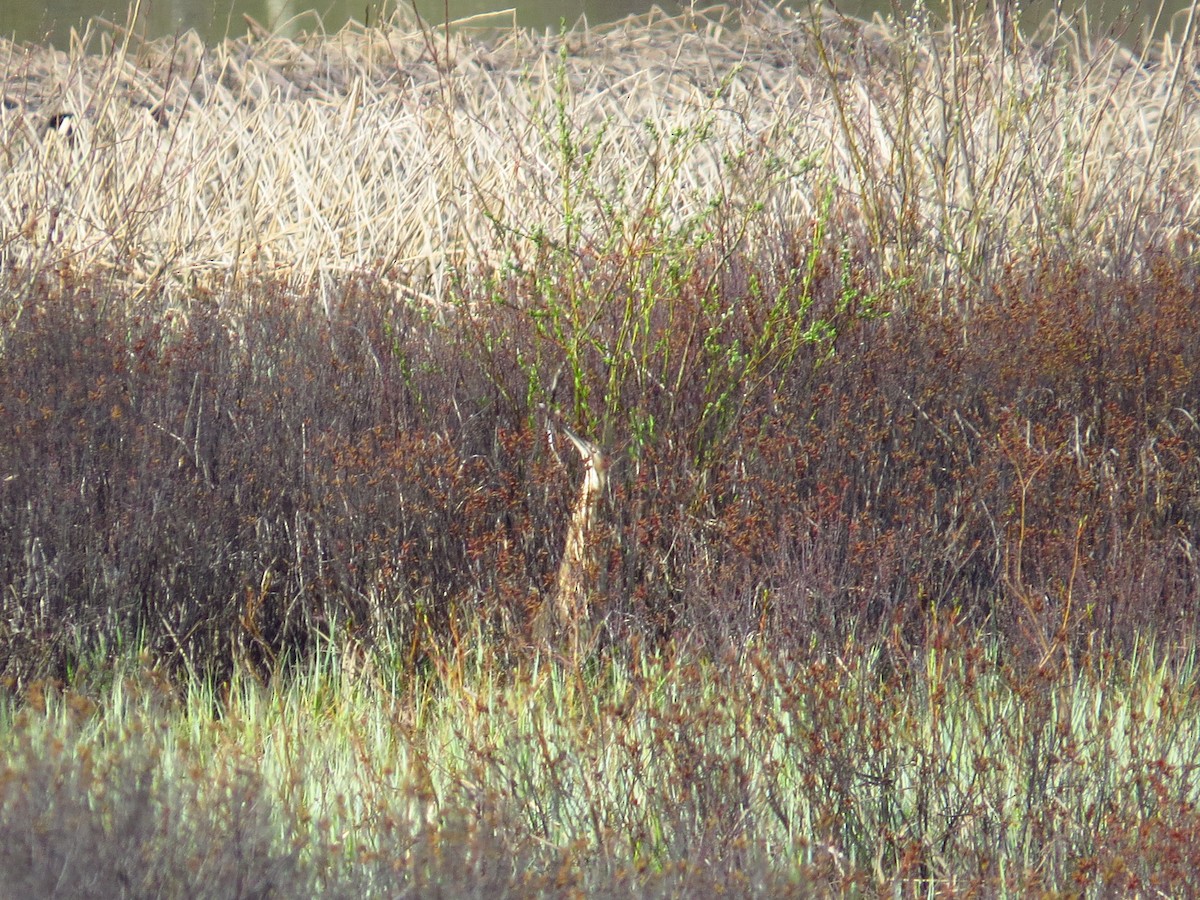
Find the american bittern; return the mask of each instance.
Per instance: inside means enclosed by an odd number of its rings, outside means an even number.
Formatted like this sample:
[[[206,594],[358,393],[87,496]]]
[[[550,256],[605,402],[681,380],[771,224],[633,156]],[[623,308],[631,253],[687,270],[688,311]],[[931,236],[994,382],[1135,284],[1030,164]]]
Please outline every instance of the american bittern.
[[[584,478],[569,521],[563,555],[558,571],[556,595],[552,607],[543,606],[535,627],[542,639],[567,631],[576,654],[589,643],[592,628],[590,603],[601,569],[600,551],[594,533],[600,501],[607,484],[608,463],[604,454],[597,445],[579,436],[560,421],[557,426],[575,447],[584,463]],[[547,422],[547,434],[553,449],[553,431]]]

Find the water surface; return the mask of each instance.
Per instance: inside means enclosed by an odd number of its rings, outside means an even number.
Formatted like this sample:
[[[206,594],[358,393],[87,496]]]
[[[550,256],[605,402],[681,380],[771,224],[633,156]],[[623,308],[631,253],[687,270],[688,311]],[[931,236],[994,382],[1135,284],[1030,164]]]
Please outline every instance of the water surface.
[[[351,19],[372,24],[395,7],[397,0],[318,0],[144,0],[137,6],[136,31],[149,38],[162,37],[195,28],[209,43],[246,34],[246,18],[291,36],[321,27],[334,32]],[[646,12],[655,4],[645,0],[404,0],[403,7],[410,10],[413,2],[423,18],[432,23],[466,20],[503,27],[515,24],[534,29],[556,29],[563,22],[571,26],[583,18],[595,25]],[[124,24],[132,14],[128,0],[47,0],[39,4],[15,0],[0,0],[0,35],[27,42],[66,45],[72,29],[81,30],[88,19],[96,17]],[[1128,45],[1137,45],[1157,20],[1157,33],[1164,33],[1173,17],[1182,31],[1181,11],[1188,9],[1188,0],[1166,0],[1166,5],[1132,5],[1116,0],[1040,0],[1023,4],[1022,20],[1027,28],[1056,11],[1073,20],[1085,20],[1093,31],[1114,30]],[[914,0],[837,0],[836,9],[848,15],[867,19],[874,14],[904,15],[914,6]],[[668,14],[678,14],[684,7],[671,0],[659,0],[657,4]],[[946,0],[933,0],[927,5],[936,15],[944,13]],[[794,0],[792,5],[805,6],[808,0]]]

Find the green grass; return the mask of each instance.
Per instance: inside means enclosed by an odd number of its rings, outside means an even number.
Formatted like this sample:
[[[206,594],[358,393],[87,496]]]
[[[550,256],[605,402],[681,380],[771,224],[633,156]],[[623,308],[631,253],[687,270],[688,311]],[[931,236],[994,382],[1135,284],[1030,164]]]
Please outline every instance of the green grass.
[[[684,892],[720,886],[739,896],[805,891],[909,896],[982,891],[1019,897],[1031,890],[1180,893],[1195,886],[1188,831],[1195,823],[1194,749],[1200,739],[1200,706],[1193,688],[1195,655],[1140,646],[1127,660],[1100,653],[1017,673],[985,639],[947,627],[922,657],[854,644],[795,662],[754,653],[709,664],[643,656],[634,664],[608,662],[584,673],[531,662],[512,671],[470,662],[402,679],[383,659],[370,682],[344,682],[335,656],[323,654],[268,689],[249,677],[217,690],[193,683],[178,691],[132,659],[122,659],[108,691],[33,689],[25,700],[4,702],[0,802],[6,883],[18,893],[181,896],[262,895],[401,896],[435,890],[446,895],[544,895]]]

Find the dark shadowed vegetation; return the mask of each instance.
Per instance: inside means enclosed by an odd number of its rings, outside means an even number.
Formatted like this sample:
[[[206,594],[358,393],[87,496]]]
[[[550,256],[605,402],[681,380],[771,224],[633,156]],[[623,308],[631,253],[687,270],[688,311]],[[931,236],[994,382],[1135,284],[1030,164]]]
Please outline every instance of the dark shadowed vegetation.
[[[416,665],[430,647],[485,640],[500,654],[521,653],[532,615],[552,581],[578,474],[550,455],[533,399],[576,410],[579,422],[612,446],[612,485],[605,512],[611,553],[599,586],[612,650],[681,640],[711,653],[859,640],[921,646],[935,610],[996,636],[1025,664],[1072,657],[1093,645],[1129,649],[1147,629],[1167,644],[1190,644],[1197,620],[1196,499],[1200,341],[1195,270],[1164,258],[1141,276],[1121,281],[1045,264],[1012,275],[974,316],[941,315],[934,299],[909,292],[902,308],[846,284],[852,261],[818,268],[809,303],[775,272],[741,261],[662,287],[630,342],[619,289],[580,313],[588,334],[550,335],[542,322],[560,313],[498,285],[435,317],[357,280],[341,287],[336,307],[266,285],[247,298],[255,313],[230,315],[214,295],[169,328],[94,285],[30,292],[11,317],[0,372],[3,567],[6,577],[3,673],[15,682],[68,677],[75,660],[103,648],[140,645],[171,670],[226,679],[241,660],[269,670],[279,659],[303,659],[336,632],[372,645],[384,635]],[[818,337],[765,336],[772,317],[820,322]],[[572,362],[561,344],[580,346]]]

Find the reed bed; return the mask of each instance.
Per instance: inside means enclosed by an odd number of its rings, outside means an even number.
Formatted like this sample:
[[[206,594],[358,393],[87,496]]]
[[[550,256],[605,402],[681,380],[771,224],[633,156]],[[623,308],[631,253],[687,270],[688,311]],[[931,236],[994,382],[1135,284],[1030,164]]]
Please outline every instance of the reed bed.
[[[554,37],[389,24],[294,40],[259,32],[206,49],[191,35],[147,45],[113,29],[79,36],[66,51],[2,46],[0,242],[0,889],[31,896],[976,896],[1197,893],[1196,649],[1200,642],[1200,267],[1195,256],[1196,97],[1191,72],[1194,15],[1157,48],[1136,50],[1050,22],[1033,36],[1008,35],[975,8],[949,29],[919,13],[899,24],[746,7],[649,17]],[[588,540],[596,642],[573,647],[532,627],[553,592],[581,472],[545,443],[545,409],[601,447],[612,465]]]
[[[825,11],[797,14],[750,4],[647,16],[546,37],[523,31],[433,30],[398,16],[383,25],[291,39],[258,31],[206,48],[194,33],[146,43],[119,29],[88,29],[64,50],[0,43],[5,105],[0,118],[0,257],[7,272],[97,271],[178,302],[193,285],[268,274],[305,284],[353,272],[384,277],[406,296],[446,302],[465,277],[534,266],[549,245],[579,260],[667,245],[702,247],[724,237],[750,253],[825,216],[879,278],[913,278],[951,291],[964,282],[987,287],[1014,260],[1033,252],[1062,253],[1110,272],[1125,272],[1153,249],[1194,250],[1200,117],[1190,64],[1194,15],[1154,46],[1135,47],[1052,20],[1026,37],[999,32],[978,8],[947,28],[920,9],[904,21],[855,22]],[[71,140],[45,126],[61,113],[73,114]]]

